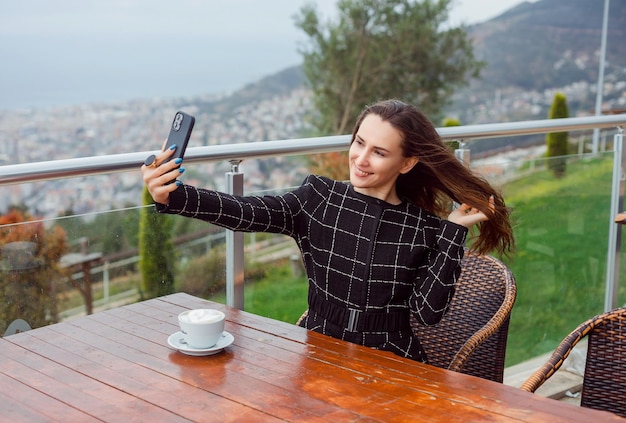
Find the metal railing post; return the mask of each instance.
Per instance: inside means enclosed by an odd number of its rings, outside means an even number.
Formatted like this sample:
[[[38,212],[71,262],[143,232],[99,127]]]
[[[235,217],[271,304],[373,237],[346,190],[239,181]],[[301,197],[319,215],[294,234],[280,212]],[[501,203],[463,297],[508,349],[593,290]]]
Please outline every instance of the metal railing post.
[[[622,224],[614,222],[614,218],[623,210],[624,200],[624,168],[623,129],[620,127],[614,137],[614,156],[610,213],[608,249],[607,258],[607,272],[604,310],[608,311],[617,307],[617,299],[619,280],[619,269],[621,245],[621,240]]]
[[[227,305],[243,310],[244,308],[244,234],[241,232],[235,232],[231,230],[226,230],[226,301]],[[230,160],[231,166],[231,171],[226,173],[226,186],[228,194],[239,195],[243,195],[244,177],[243,173],[239,172],[239,165],[242,160]]]
[[[458,148],[454,150],[454,154],[457,160],[458,160],[469,169],[470,167],[470,149],[466,148],[467,144],[462,140],[454,140],[458,142]],[[457,202],[453,202],[452,207],[457,208],[461,205]]]
[[[471,153],[469,148],[467,148],[467,144],[462,140],[458,140],[459,146],[454,152],[456,158],[464,164],[469,168],[471,163],[470,162],[470,153]]]
[[[603,19],[601,42],[599,66],[599,72],[598,76],[596,94],[595,115],[597,116],[601,115],[602,102],[604,89],[604,73],[606,61],[606,54],[607,34],[609,10],[609,0],[605,0],[604,4]],[[598,154],[598,144],[600,133],[600,128],[594,128],[592,142],[592,152],[594,155]]]

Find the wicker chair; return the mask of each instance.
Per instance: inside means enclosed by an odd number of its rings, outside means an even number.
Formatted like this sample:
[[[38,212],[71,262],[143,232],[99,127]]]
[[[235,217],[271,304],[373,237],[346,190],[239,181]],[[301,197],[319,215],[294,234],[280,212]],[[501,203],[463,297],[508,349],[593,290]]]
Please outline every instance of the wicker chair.
[[[508,268],[500,261],[490,256],[472,254],[466,251],[462,264],[462,272],[457,284],[456,292],[447,313],[439,324],[431,326],[422,326],[412,319],[411,324],[427,354],[430,364],[444,368],[499,382],[503,381],[504,363],[510,313],[516,298],[516,286],[514,277]],[[308,314],[306,310],[297,324]]]
[[[600,314],[582,323],[562,341],[545,364],[532,374],[520,388],[525,391],[534,392],[549,378],[557,371],[579,341],[588,336],[587,354],[581,394],[581,406],[601,410],[605,410],[626,417],[626,306]]]
[[[462,264],[461,276],[457,282],[456,292],[451,302],[447,313],[438,324],[430,326],[421,325],[412,319],[412,325],[432,365],[498,382],[503,382],[506,347],[510,315],[516,298],[516,284],[512,273],[502,262],[491,256],[474,254],[466,251]]]

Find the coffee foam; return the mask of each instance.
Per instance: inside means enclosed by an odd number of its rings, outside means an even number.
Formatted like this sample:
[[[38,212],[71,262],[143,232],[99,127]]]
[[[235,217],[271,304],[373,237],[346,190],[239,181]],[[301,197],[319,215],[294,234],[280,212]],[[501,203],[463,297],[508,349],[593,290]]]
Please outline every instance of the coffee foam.
[[[180,315],[180,319],[189,323],[210,323],[219,321],[223,318],[223,314],[219,310],[205,309],[198,309],[194,310],[191,310]]]

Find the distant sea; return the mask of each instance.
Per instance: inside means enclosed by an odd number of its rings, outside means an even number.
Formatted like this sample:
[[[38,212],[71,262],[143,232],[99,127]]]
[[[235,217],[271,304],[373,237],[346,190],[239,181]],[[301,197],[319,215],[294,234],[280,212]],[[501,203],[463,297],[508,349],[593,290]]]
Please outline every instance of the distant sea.
[[[84,40],[58,36],[43,39],[32,37],[19,37],[9,42],[0,42],[0,55],[3,59],[0,69],[0,110],[27,108],[44,108],[56,106],[155,98],[180,97],[224,93],[240,88],[249,83],[299,63],[301,59],[294,49],[293,40],[270,40],[266,44],[272,48],[266,49],[247,40],[228,40],[227,45],[224,40],[206,39],[125,39],[120,37]]]

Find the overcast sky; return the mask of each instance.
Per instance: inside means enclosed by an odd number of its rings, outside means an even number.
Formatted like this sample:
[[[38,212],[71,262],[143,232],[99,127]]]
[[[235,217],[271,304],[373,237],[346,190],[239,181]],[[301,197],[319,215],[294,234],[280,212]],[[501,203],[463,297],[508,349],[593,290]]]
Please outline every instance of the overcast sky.
[[[293,17],[307,0],[29,0],[15,1],[5,0],[0,2],[0,90],[0,109],[100,101],[109,101],[158,96],[177,96],[233,90],[262,77],[301,62],[296,43],[305,39],[304,34],[295,27]],[[519,0],[455,0],[450,19],[452,24],[483,22],[524,1]],[[333,18],[336,0],[315,0],[323,17]]]

